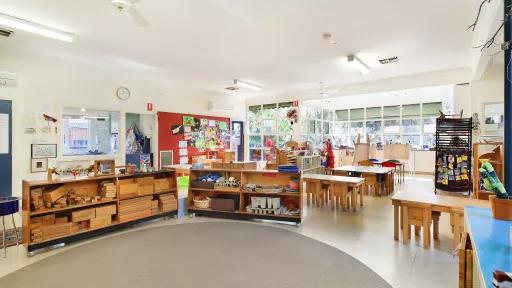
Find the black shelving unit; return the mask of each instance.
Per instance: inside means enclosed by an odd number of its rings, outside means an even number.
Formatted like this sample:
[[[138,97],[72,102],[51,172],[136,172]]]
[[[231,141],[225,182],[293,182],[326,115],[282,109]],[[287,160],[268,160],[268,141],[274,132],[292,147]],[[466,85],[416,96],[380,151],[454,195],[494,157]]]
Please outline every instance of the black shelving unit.
[[[472,118],[458,118],[455,116],[446,116],[437,118],[436,123],[436,159],[435,182],[435,193],[438,189],[449,192],[466,192],[471,193],[472,188],[471,175],[472,168],[471,164],[472,150]]]

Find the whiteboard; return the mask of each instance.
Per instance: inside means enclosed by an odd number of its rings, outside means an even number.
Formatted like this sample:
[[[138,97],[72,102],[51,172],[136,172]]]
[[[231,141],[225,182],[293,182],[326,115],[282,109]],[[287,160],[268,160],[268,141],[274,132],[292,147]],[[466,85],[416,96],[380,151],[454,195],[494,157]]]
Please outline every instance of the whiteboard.
[[[10,137],[9,136],[9,126],[10,122],[9,118],[9,114],[2,114],[4,113],[0,114],[0,154],[8,154],[10,153],[9,148]]]

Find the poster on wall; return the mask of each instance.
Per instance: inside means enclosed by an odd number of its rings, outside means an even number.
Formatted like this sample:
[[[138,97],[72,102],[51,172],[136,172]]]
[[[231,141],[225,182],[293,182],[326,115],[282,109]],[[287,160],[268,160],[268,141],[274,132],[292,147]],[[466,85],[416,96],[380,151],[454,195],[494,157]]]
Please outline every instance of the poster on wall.
[[[200,120],[200,125],[203,126],[208,126],[208,119],[202,118]]]
[[[183,116],[183,125],[186,126],[194,126],[194,117],[192,116]]]
[[[56,158],[57,156],[57,144],[32,144],[31,147],[31,158],[34,159],[52,158]]]
[[[178,143],[178,147],[181,148],[187,148],[187,141],[179,141]]]
[[[184,130],[183,125],[175,125],[171,126],[171,129],[172,135],[176,135],[183,134]]]
[[[228,130],[228,126],[226,122],[222,121],[220,121],[219,124],[219,128],[224,131],[227,130]]]
[[[216,120],[209,120],[208,122],[208,126],[211,127],[215,127],[216,125]]]

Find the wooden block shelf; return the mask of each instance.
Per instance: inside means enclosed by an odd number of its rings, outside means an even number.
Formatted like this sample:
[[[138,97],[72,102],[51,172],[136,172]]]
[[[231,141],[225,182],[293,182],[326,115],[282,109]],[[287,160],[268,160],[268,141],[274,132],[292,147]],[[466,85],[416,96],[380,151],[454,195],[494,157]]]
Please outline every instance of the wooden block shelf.
[[[258,170],[226,169],[214,168],[212,169],[191,169],[189,178],[188,207],[189,213],[213,217],[237,219],[264,219],[300,223],[302,218],[302,190],[300,186],[298,192],[290,192],[268,193],[252,191],[244,191],[245,184],[266,185],[277,185],[282,188],[290,184],[292,180],[301,182],[301,173],[280,173],[275,170]],[[241,182],[239,190],[231,188],[224,190],[220,189],[198,188],[192,187],[192,182],[202,176],[215,173],[227,179],[229,177],[234,177]],[[201,200],[209,198],[213,200],[218,199],[228,199],[228,202],[232,201],[229,208],[217,208],[223,210],[217,210],[210,208],[199,208],[194,206],[194,197],[198,197]],[[252,207],[258,203],[263,203],[258,200],[278,203],[278,207],[272,207],[262,206]],[[293,210],[297,211],[299,215],[293,215],[283,214]],[[251,211],[263,212],[261,214],[250,212]],[[233,203],[236,207],[233,212]],[[253,199],[259,201],[253,203]]]
[[[110,176],[88,177],[82,177],[75,179],[59,179],[51,181],[23,181],[22,217],[23,221],[23,241],[29,252],[62,243],[69,243],[115,231],[139,223],[177,214],[178,205],[177,184],[174,170],[165,170],[151,173],[114,175]],[[121,187],[127,184],[133,186],[127,190],[122,191]],[[160,202],[161,206],[152,207],[152,201]]]

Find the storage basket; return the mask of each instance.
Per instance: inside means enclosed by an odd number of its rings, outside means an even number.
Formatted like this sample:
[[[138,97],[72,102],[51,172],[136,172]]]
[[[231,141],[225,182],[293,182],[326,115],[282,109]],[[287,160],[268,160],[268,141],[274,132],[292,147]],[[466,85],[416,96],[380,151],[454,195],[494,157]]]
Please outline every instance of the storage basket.
[[[197,180],[195,180],[191,182],[191,187],[193,188],[210,189],[214,189],[214,182],[205,182]]]
[[[208,209],[210,207],[210,203],[211,199],[209,198],[205,200],[198,200],[194,199],[193,202],[194,202],[194,206],[195,208],[204,209]]]

